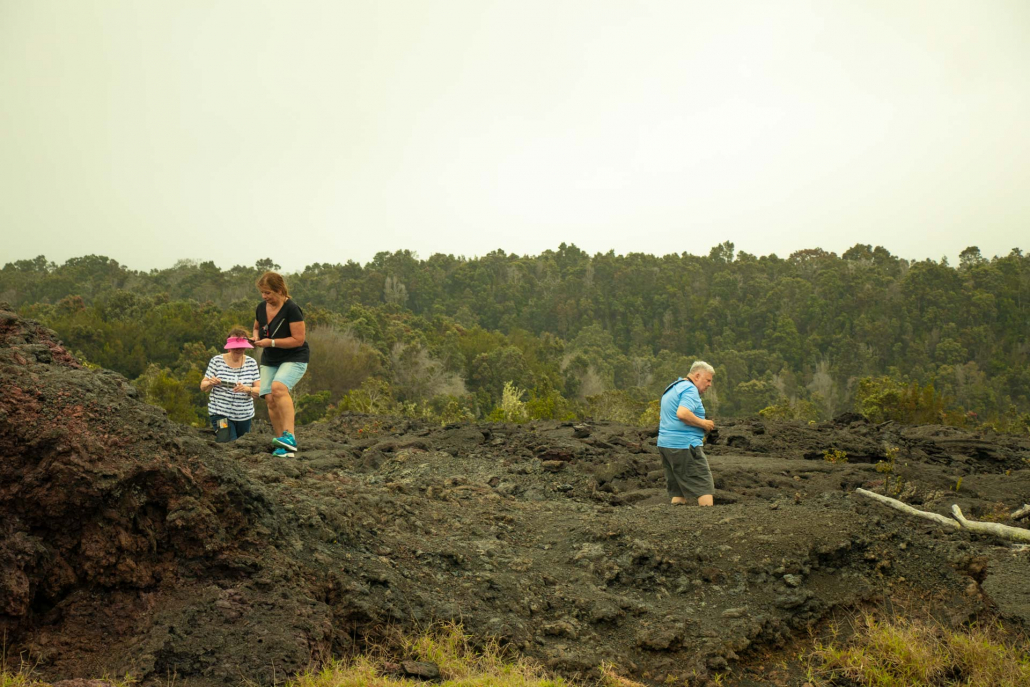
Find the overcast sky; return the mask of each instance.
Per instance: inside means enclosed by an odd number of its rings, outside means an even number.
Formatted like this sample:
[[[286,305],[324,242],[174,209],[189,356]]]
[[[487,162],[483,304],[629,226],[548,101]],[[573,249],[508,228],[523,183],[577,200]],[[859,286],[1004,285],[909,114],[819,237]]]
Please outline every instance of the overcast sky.
[[[585,1],[549,0],[264,1],[250,0],[0,0],[0,263],[43,255],[57,262],[94,252],[139,269],[170,266],[180,258],[212,260],[224,268],[269,256],[290,272],[316,262],[369,261],[379,250],[480,256],[494,249],[534,255],[568,241],[589,252],[704,253],[721,241],[758,255],[818,247],[839,253],[857,243],[880,244],[904,258],[955,258],[964,247],[977,244],[987,257],[1030,246],[1030,4],[1027,0]]]

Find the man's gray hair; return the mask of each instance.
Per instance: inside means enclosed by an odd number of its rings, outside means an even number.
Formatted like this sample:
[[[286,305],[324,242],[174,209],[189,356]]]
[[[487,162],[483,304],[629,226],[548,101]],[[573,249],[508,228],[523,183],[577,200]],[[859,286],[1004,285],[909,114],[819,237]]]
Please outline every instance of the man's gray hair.
[[[715,371],[711,365],[704,361],[697,360],[692,363],[688,375],[691,375],[698,371],[704,371],[710,374],[714,375]]]

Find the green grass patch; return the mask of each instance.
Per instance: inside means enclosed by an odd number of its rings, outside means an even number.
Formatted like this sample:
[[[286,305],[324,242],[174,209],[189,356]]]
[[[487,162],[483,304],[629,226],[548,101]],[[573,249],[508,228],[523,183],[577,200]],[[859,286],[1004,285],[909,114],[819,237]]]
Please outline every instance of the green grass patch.
[[[381,645],[351,659],[330,659],[321,662],[319,666],[277,683],[286,687],[424,687],[429,684],[444,687],[576,687],[577,683],[552,675],[537,663],[505,649],[494,639],[475,646],[460,624],[448,623],[413,636],[396,635]],[[32,669],[23,669],[17,672],[3,670],[0,674],[0,687],[49,687],[50,683],[34,679]],[[598,665],[600,680],[589,681],[590,687],[644,687],[638,683],[621,677],[613,664]],[[402,663],[409,660],[435,664],[440,671],[440,680],[428,682],[403,675]],[[129,677],[119,680],[109,680],[117,687],[131,687],[135,682]],[[167,684],[189,684],[187,680]]]
[[[0,687],[51,687],[51,683],[43,680],[35,676],[32,670],[25,668],[19,669],[16,673],[4,668],[0,668]],[[115,687],[132,687],[138,683],[130,677],[120,679],[104,678],[98,678],[109,683]]]
[[[849,639],[840,642],[836,630],[833,641],[826,644],[818,643],[809,654],[809,682],[816,686],[853,685],[884,687],[950,687],[981,685],[1008,686],[1012,687],[1030,685],[1030,644],[1025,637],[1006,639],[1000,630],[980,625],[954,631],[931,621],[915,620],[878,620],[870,615],[865,615]]]

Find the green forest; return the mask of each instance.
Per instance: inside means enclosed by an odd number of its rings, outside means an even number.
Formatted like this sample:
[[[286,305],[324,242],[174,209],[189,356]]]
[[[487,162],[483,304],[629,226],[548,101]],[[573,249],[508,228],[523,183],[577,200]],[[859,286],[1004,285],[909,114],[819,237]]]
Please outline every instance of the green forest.
[[[423,260],[409,251],[381,253],[365,265],[316,263],[286,277],[292,296],[305,312],[312,355],[310,370],[295,394],[303,424],[346,410],[410,415],[444,423],[469,419],[509,420],[596,418],[648,425],[656,421],[656,401],[662,389],[701,358],[716,367],[715,383],[704,399],[714,419],[752,414],[814,422],[855,410],[875,421],[936,422],[1026,433],[1030,430],[1030,260],[1017,248],[1004,257],[985,258],[975,246],[965,249],[954,267],[945,260],[907,261],[878,246],[856,245],[840,255],[813,248],[784,257],[751,255],[726,242],[706,255],[590,254],[566,243],[533,257],[496,251],[475,259],[438,254]],[[211,262],[180,261],[168,269],[138,271],[93,254],[57,265],[44,257],[7,263],[0,272],[0,301],[56,330],[68,347],[87,363],[116,371],[131,379],[146,399],[165,408],[175,420],[203,424],[207,400],[197,387],[208,359],[219,350],[231,325],[250,328],[259,298],[254,282],[263,271],[279,268],[271,259],[223,270]]]

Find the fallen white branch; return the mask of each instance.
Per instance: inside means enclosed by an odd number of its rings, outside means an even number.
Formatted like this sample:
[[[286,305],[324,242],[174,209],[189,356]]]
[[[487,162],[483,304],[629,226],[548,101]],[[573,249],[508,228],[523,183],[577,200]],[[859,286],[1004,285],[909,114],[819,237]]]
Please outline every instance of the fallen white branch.
[[[898,500],[888,497],[861,488],[857,488],[856,492],[897,510],[913,516],[931,520],[943,526],[955,529],[961,529],[961,525],[954,520],[945,516],[934,513],[918,510]]]
[[[1025,542],[1030,542],[1030,530],[994,523],[972,521],[965,518],[959,506],[956,504],[952,506],[953,514],[960,524],[965,528],[975,532],[988,533],[999,537],[1011,540]]]
[[[918,510],[898,500],[878,494],[864,489],[858,488],[856,492],[892,508],[912,516],[930,520],[951,529],[965,529],[974,532],[989,534],[1005,539],[1023,542],[1030,542],[1030,530],[994,523],[989,523],[969,520],[965,518],[958,505],[953,505],[952,510],[955,520],[939,514]]]
[[[1018,521],[1018,520],[1030,517],[1030,504],[1026,504],[1020,508],[1015,511],[1010,515],[1010,519]]]

